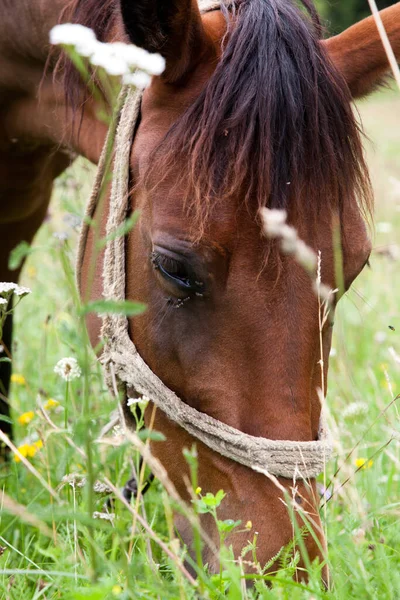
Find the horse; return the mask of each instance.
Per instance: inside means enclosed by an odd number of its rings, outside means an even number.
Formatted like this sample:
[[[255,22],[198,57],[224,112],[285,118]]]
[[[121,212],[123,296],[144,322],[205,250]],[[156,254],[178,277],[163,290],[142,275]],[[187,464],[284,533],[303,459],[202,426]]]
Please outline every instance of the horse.
[[[144,361],[187,405],[247,434],[275,440],[312,441],[317,440],[321,409],[320,388],[325,396],[332,333],[331,320],[320,328],[318,299],[308,276],[292,257],[280,254],[277,242],[264,237],[259,214],[262,207],[285,209],[290,223],[309,246],[321,254],[321,280],[332,290],[337,288],[333,236],[339,227],[343,261],[343,286],[346,291],[367,263],[372,248],[366,220],[373,207],[360,130],[350,103],[372,92],[388,76],[389,64],[372,16],[330,39],[322,40],[318,17],[311,0],[229,0],[202,14],[196,0],[47,0],[19,3],[0,1],[0,158],[0,281],[15,280],[16,274],[8,269],[8,255],[20,241],[31,242],[46,214],[54,181],[78,154],[97,164],[108,128],[98,117],[97,103],[80,82],[69,63],[49,47],[49,30],[58,23],[75,22],[91,27],[101,41],[124,41],[163,55],[167,65],[162,75],[153,77],[142,98],[139,123],[130,152],[131,210],[140,210],[140,221],[126,238],[126,297],[146,303],[147,311],[129,321],[129,333]],[[285,489],[307,513],[314,531],[303,540],[309,559],[325,561],[326,545],[319,513],[315,479],[293,481],[279,476],[278,483],[198,443],[199,487],[213,493],[222,488],[226,493],[218,518],[251,521],[258,534],[257,558],[264,565],[293,539],[293,525],[283,496]],[[181,451],[194,445],[194,438],[157,409],[154,426],[167,440],[152,447],[182,497],[191,500],[186,483],[190,471]],[[94,233],[89,231],[80,274],[84,298],[102,298],[102,255],[93,263]],[[397,58],[400,54],[400,7],[400,2],[380,13]],[[86,320],[93,347],[99,343],[101,320],[91,313]],[[192,528],[183,517],[176,515],[176,526],[184,542],[192,546]],[[8,411],[8,366],[1,364],[3,413]],[[249,537],[247,531],[228,538],[236,557]],[[207,516],[202,524],[209,537],[217,543],[216,528]],[[215,555],[206,547],[203,557],[212,570],[218,568]],[[106,198],[104,214],[94,214],[104,236],[108,205]],[[11,326],[2,340],[10,348]],[[89,271],[94,271],[93,284],[88,289]]]

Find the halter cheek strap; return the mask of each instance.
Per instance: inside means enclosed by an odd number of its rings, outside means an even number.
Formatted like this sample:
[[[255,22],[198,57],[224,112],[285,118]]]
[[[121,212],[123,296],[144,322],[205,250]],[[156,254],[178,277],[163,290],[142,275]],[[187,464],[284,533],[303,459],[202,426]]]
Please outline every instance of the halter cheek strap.
[[[274,440],[248,435],[187,405],[171,390],[164,384],[142,359],[129,335],[128,320],[125,316],[109,314],[103,317],[102,338],[105,343],[101,359],[108,384],[112,390],[111,374],[115,375],[119,383],[147,397],[173,421],[214,451],[254,470],[265,474],[292,479],[305,478],[314,478],[324,471],[326,463],[332,453],[332,446],[322,410],[318,441],[300,442],[284,440]],[[93,190],[86,213],[89,218],[93,215],[106,170],[106,150],[109,141],[115,133],[115,154],[112,185],[106,233],[109,241],[106,248],[103,269],[103,295],[107,300],[125,300],[126,265],[125,238],[112,236],[123,223],[129,210],[129,164],[131,147],[140,116],[141,92],[125,87],[121,90],[119,118],[114,131],[110,130],[100,159]],[[81,234],[78,252],[78,272],[82,263],[90,219],[85,219]],[[200,7],[203,11],[219,8],[219,0],[200,0]]]

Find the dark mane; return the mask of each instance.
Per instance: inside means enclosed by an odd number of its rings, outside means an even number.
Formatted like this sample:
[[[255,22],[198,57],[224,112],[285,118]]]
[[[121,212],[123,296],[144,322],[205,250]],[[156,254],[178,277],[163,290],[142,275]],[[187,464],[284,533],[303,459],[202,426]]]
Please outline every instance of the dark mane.
[[[372,197],[369,178],[363,155],[360,132],[352,110],[350,93],[346,83],[330,61],[319,39],[319,25],[309,0],[301,1],[311,18],[291,0],[241,0],[232,14],[222,7],[231,30],[221,60],[202,93],[173,126],[155,153],[150,173],[169,173],[177,163],[181,166],[179,182],[187,192],[187,197],[203,223],[213,201],[218,198],[240,197],[249,203],[272,208],[295,207],[298,215],[308,217],[321,209],[342,210],[344,202],[357,200],[365,215],[372,209]]]
[[[181,184],[197,214],[203,218],[216,198],[242,197],[247,203],[278,208],[294,207],[298,215],[316,214],[319,209],[341,210],[345,202],[357,200],[364,213],[368,214],[373,204],[369,179],[363,155],[360,132],[352,110],[350,93],[346,83],[331,62],[320,41],[320,26],[313,2],[306,0],[237,0],[233,9],[221,4],[229,28],[222,57],[213,75],[198,98],[175,123],[155,152],[147,179],[153,173],[166,175],[179,164],[181,168],[177,185]],[[66,10],[71,20],[92,27],[99,39],[109,41],[118,19],[118,0],[106,0],[99,5],[98,0],[72,0]],[[64,80],[66,92],[73,101],[72,92],[83,87],[73,80],[73,68],[66,63],[64,67]]]

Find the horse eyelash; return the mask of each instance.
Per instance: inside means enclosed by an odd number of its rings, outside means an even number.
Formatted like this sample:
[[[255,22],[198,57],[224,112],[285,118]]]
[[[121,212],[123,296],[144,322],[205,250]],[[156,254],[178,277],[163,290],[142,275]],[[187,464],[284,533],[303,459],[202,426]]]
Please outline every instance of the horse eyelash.
[[[162,262],[162,266],[169,272],[174,273],[178,273],[180,264],[179,262],[167,256],[154,251],[151,254],[151,261],[153,265],[156,270]]]

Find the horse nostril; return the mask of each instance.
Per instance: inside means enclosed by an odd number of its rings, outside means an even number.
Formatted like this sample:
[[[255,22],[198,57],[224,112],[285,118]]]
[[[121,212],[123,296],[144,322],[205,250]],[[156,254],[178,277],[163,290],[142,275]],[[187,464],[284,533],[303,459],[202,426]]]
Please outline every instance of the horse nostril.
[[[301,496],[297,495],[295,495],[295,502],[300,505],[304,504],[303,503],[303,500]]]

